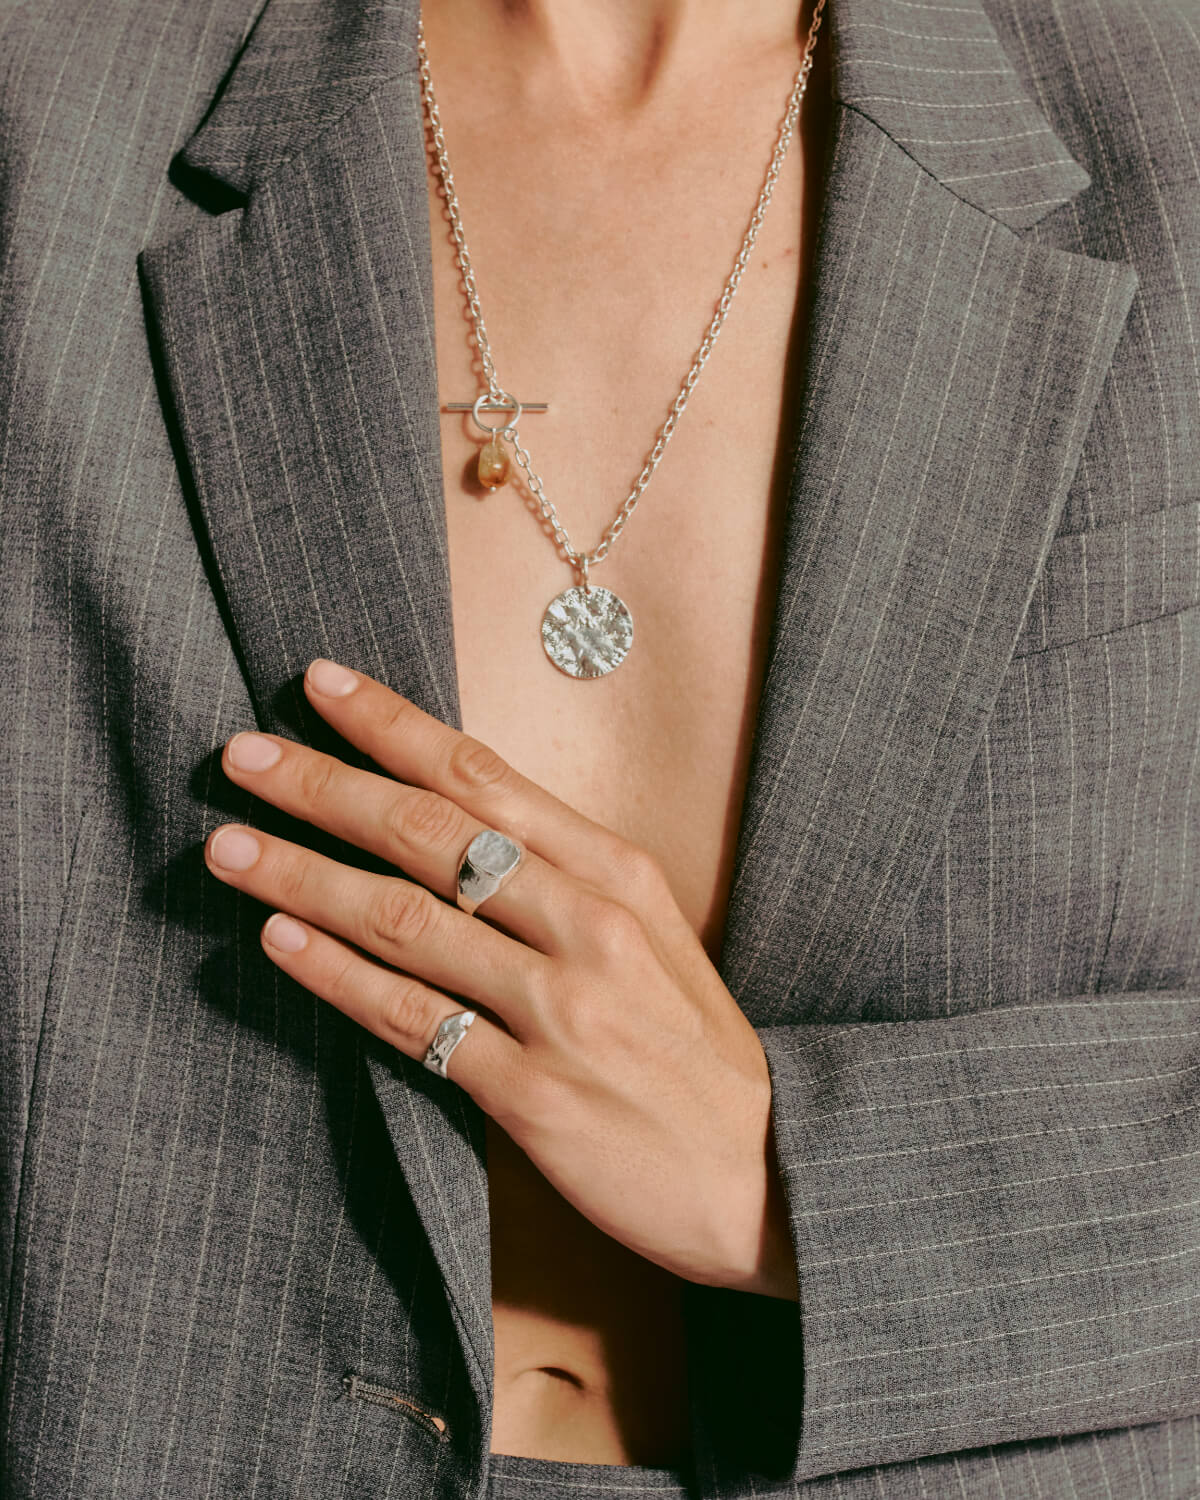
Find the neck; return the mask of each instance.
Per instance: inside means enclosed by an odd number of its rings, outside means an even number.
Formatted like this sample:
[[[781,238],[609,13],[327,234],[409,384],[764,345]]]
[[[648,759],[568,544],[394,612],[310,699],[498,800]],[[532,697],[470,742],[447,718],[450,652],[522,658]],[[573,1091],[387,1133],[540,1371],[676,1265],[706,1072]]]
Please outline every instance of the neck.
[[[773,49],[795,50],[800,27],[806,31],[812,12],[807,0],[761,0],[750,6],[743,0],[424,0],[424,22],[432,53],[440,38],[457,49],[468,46],[480,57],[503,62],[526,93],[549,92],[584,115],[635,114],[679,89],[694,88],[729,56]]]

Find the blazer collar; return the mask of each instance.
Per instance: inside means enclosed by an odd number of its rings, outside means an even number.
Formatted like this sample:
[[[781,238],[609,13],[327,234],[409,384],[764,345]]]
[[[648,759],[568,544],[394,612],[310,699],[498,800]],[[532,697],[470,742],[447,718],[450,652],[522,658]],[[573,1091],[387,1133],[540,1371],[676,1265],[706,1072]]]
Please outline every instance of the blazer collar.
[[[829,23],[835,60],[835,100],[869,117],[938,181],[969,203],[1014,229],[1027,227],[1089,185],[1088,173],[1075,161],[1026,92],[980,0],[962,0],[958,5],[914,6],[902,0],[830,0]],[[244,194],[303,150],[314,138],[386,81],[417,72],[418,0],[371,4],[363,0],[305,0],[287,5],[267,0],[218,96],[181,154],[187,165]]]
[[[243,196],[292,160],[339,118],[388,81],[417,73],[418,0],[299,0],[295,3],[267,0],[211,106],[180,154],[187,167],[216,179]]]
[[[1013,229],[1027,228],[1089,185],[1089,175],[1073,158],[1027,94],[980,0],[962,0],[956,5],[912,5],[900,0],[831,0],[837,99],[871,119],[938,181],[968,203]]]

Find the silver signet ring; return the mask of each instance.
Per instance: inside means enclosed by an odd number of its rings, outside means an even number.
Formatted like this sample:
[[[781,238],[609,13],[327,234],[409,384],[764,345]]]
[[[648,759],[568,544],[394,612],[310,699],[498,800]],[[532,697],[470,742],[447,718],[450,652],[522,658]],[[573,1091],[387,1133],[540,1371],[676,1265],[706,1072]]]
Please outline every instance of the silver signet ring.
[[[517,869],[524,855],[521,845],[498,831],[485,829],[474,837],[461,858],[457,878],[457,905],[470,916],[485,901],[495,894]]]
[[[451,1055],[476,1018],[476,1013],[470,1010],[463,1010],[445,1018],[440,1025],[422,1060],[425,1067],[443,1078],[447,1077],[447,1065]]]

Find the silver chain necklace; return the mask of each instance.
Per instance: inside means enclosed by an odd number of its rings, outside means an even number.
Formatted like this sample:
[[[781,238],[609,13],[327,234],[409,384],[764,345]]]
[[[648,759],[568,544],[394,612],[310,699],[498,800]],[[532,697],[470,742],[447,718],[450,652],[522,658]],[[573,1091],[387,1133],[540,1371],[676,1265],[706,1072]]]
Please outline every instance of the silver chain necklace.
[[[613,591],[589,583],[589,569],[604,559],[630,519],[661,460],[721,330],[752,253],[793,136],[808,82],[826,0],[816,0],[810,29],[762,187],[737,256],[710,323],[638,478],[596,546],[585,553],[575,548],[520,439],[517,426],[524,410],[546,410],[545,404],[523,404],[501,387],[492,357],[432,81],[422,21],[418,19],[418,52],[423,99],[440,179],[486,388],[473,403],[449,403],[447,410],[470,411],[477,427],[489,435],[478,461],[479,481],[485,488],[497,488],[508,480],[511,466],[502,446],[507,440],[557,548],[580,580],[554,598],[544,612],[540,634],[548,657],[562,672],[585,680],[606,675],[622,663],[633,644],[633,618],[627,606]],[[504,413],[506,419],[491,426],[482,419],[484,411]]]

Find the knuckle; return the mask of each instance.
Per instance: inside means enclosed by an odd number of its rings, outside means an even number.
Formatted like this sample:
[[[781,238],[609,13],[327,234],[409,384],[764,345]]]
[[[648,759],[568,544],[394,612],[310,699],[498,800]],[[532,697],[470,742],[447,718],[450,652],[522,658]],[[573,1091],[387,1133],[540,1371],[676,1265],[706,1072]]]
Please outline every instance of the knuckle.
[[[561,990],[561,979],[555,963],[530,949],[530,959],[527,963],[521,986],[521,999],[523,1007],[535,1020],[552,1012]]]
[[[326,983],[329,997],[335,1001],[354,995],[357,988],[355,982],[358,972],[358,960],[352,952],[342,950],[329,961]]]
[[[334,773],[334,763],[330,757],[315,755],[303,757],[298,776],[298,785],[301,796],[307,805],[321,806],[327,799]]]
[[[588,915],[588,927],[594,944],[604,958],[614,960],[626,958],[640,947],[643,936],[642,924],[634,912],[620,902],[605,899],[595,903]]]
[[[437,850],[448,846],[461,836],[462,813],[450,802],[436,793],[420,791],[400,799],[393,808],[391,820],[392,834],[402,846]]]
[[[377,710],[376,719],[378,729],[384,736],[401,735],[405,732],[412,712],[412,706],[398,694],[386,692],[383,696]]]
[[[511,775],[511,769],[499,755],[481,742],[468,736],[456,743],[450,754],[448,768],[451,783],[455,788],[471,792],[505,788]]]
[[[559,1029],[561,1015],[567,1007],[563,972],[555,962],[530,950],[530,957],[520,983],[520,1017],[510,1027],[523,1042],[536,1037],[549,1037]]]
[[[436,1027],[431,994],[415,981],[398,978],[389,988],[382,1005],[380,1021],[384,1038],[394,1043],[426,1045],[432,1040]]]
[[[371,937],[389,948],[408,948],[418,942],[429,929],[435,914],[433,898],[421,887],[411,882],[397,882],[385,889],[375,902],[370,921]]]
[[[618,877],[626,897],[642,903],[657,902],[667,889],[667,880],[662,866],[654,856],[640,847],[627,844],[618,856]]]
[[[272,901],[285,910],[299,912],[306,904],[305,899],[309,883],[309,860],[302,854],[285,854],[280,855],[275,862],[271,873],[273,890]]]

